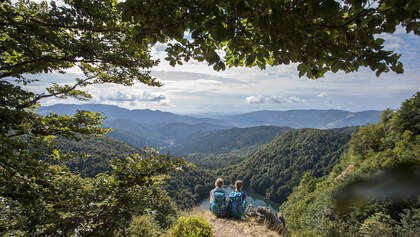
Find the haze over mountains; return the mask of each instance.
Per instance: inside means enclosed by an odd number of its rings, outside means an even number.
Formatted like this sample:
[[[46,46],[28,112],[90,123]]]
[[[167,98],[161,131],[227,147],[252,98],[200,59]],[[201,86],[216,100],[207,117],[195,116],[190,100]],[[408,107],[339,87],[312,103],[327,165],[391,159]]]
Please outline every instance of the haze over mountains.
[[[240,114],[228,117],[226,119],[231,125],[239,127],[246,127],[264,125],[286,126],[294,128],[317,128],[321,129],[354,126],[364,125],[368,123],[378,123],[381,111],[373,111],[375,110],[356,112],[352,112],[341,110],[288,110],[286,111],[259,111],[248,113]]]
[[[41,107],[37,112],[43,115],[50,113],[66,114],[68,115],[72,114],[77,110],[85,110],[95,112],[102,112],[105,117],[106,115],[107,120],[126,119],[139,123],[155,124],[162,123],[183,123],[187,124],[210,123],[216,124],[222,122],[214,119],[204,118],[197,118],[189,116],[179,115],[173,113],[156,110],[143,109],[135,110],[130,110],[113,105],[97,104],[56,104],[51,106]]]
[[[179,151],[185,148],[190,152],[202,152],[199,148],[199,141],[203,139],[207,141],[224,137],[235,137],[235,139],[246,136],[265,136],[273,138],[275,129],[270,128],[271,132],[267,133],[267,128],[263,126],[274,126],[296,128],[317,128],[322,129],[364,125],[368,123],[378,123],[381,111],[372,111],[352,112],[341,110],[299,110],[277,111],[258,111],[223,117],[217,119],[211,118],[200,118],[155,110],[130,110],[116,106],[100,104],[85,104],[81,105],[71,104],[58,104],[50,106],[42,107],[36,112],[43,115],[54,113],[70,115],[77,110],[85,110],[95,112],[102,112],[107,118],[104,123],[104,127],[112,127],[113,131],[107,135],[137,147],[147,146],[162,147],[173,147],[173,150]],[[257,127],[262,126],[262,127],[251,130],[242,130],[238,129],[228,130],[226,129],[239,128]]]

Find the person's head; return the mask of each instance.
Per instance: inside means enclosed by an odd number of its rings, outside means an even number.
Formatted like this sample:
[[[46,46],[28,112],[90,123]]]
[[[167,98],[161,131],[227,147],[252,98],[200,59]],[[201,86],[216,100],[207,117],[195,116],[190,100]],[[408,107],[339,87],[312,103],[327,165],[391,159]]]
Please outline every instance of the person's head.
[[[241,180],[236,180],[234,186],[235,184],[235,188],[238,192],[242,191],[243,184]]]
[[[222,178],[217,178],[216,183],[215,181],[215,185],[217,188],[221,188],[224,184],[224,182]]]

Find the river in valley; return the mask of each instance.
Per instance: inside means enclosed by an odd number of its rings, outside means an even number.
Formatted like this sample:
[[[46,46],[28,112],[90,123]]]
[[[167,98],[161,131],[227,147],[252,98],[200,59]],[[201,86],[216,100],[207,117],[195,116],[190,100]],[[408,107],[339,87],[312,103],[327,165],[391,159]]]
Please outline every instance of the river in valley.
[[[277,212],[279,209],[280,204],[268,200],[264,200],[264,197],[261,195],[256,193],[244,191],[246,193],[247,197],[248,204],[252,204],[254,207],[263,206],[269,207],[272,210]],[[208,209],[209,205],[209,198],[206,198],[199,203],[199,208],[202,209]],[[233,187],[228,186],[223,187],[227,190],[227,194],[233,191]]]

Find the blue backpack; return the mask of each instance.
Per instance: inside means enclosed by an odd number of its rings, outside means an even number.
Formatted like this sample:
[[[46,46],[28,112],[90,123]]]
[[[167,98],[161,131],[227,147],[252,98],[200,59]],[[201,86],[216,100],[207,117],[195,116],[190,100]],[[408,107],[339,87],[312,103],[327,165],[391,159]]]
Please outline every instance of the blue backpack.
[[[227,211],[227,203],[224,191],[216,191],[213,193],[213,197],[212,202],[209,207],[210,210],[217,216],[225,216]]]
[[[239,218],[244,215],[248,204],[245,198],[245,194],[241,192],[238,192],[234,191],[230,193],[229,198],[229,205],[228,203],[229,208],[229,212],[230,216],[234,217]]]

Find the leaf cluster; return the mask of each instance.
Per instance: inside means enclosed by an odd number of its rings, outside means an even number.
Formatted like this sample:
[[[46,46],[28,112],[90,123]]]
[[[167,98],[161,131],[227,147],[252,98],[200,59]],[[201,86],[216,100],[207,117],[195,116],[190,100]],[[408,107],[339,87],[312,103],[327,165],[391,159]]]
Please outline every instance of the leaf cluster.
[[[416,1],[386,0],[377,1],[357,0],[338,1],[332,0],[290,1],[286,0],[210,1],[205,0],[191,1],[178,0],[169,2],[163,1],[150,1],[128,0],[122,4],[124,12],[124,19],[136,22],[141,26],[142,32],[139,40],[152,40],[152,42],[169,42],[166,50],[168,54],[167,60],[173,65],[180,64],[191,59],[208,62],[216,70],[223,70],[228,66],[257,66],[263,70],[268,65],[273,66],[283,64],[297,63],[299,75],[315,79],[322,76],[328,71],[336,72],[340,70],[346,72],[356,71],[361,67],[369,67],[379,75],[384,72],[392,71],[402,73],[403,67],[398,54],[383,49],[384,39],[376,36],[382,33],[393,33],[400,24],[408,32],[420,35],[420,26],[418,22],[420,5]],[[184,37],[186,31],[188,36]]]

